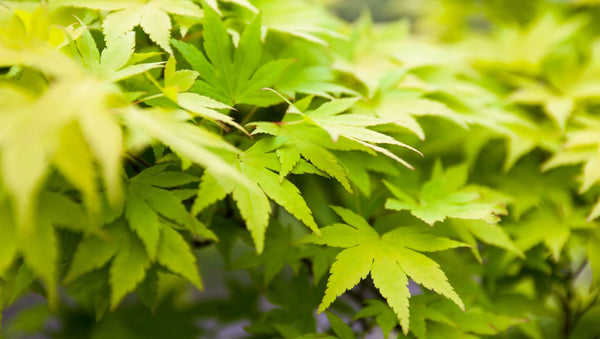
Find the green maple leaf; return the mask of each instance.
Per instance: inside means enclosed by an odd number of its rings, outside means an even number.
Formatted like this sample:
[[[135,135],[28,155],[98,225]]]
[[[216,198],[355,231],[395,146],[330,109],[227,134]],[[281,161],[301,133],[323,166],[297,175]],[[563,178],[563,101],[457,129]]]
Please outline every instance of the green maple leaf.
[[[527,105],[541,105],[546,113],[563,132],[568,120],[578,108],[584,105],[588,102],[597,100],[599,96],[600,82],[598,78],[600,67],[598,60],[600,56],[600,43],[596,42],[590,45],[590,58],[588,62],[583,62],[573,53],[553,55],[544,62],[544,82],[538,82],[533,79],[521,77],[515,77],[515,82],[518,87],[510,96],[508,100]]]
[[[111,0],[88,0],[84,1],[76,0],[58,0],[50,2],[50,6],[70,6],[112,11],[104,18],[103,25],[103,29],[107,44],[111,43],[123,35],[133,30],[134,27],[139,25],[149,35],[150,39],[166,51],[172,53],[169,42],[171,27],[171,20],[168,13],[202,18],[203,12],[196,4],[189,0]]]
[[[149,257],[153,260],[156,256],[159,240],[161,224],[169,225],[173,223],[197,236],[207,239],[216,240],[216,236],[202,223],[190,215],[181,201],[173,191],[161,188],[171,188],[197,181],[200,179],[182,172],[164,170],[169,166],[164,164],[148,168],[131,179],[126,191],[125,216],[129,223],[131,230],[135,232],[143,242]]]
[[[152,82],[161,90],[162,94],[153,95],[143,99],[145,100],[154,99],[164,96],[178,104],[182,108],[189,112],[191,115],[200,117],[230,125],[248,134],[243,127],[234,121],[234,119],[227,115],[216,110],[221,109],[233,110],[233,108],[225,104],[200,94],[190,92],[186,92],[193,84],[199,73],[192,70],[176,70],[176,63],[175,58],[171,55],[165,66],[164,77],[164,86],[162,86],[152,77],[148,75]]]
[[[183,277],[193,284],[193,285],[200,290],[204,289],[198,269],[196,259],[189,246],[181,235],[171,227],[163,226],[161,230],[160,240],[157,251],[157,260],[160,265],[166,268],[173,273]]]
[[[560,18],[548,12],[543,14],[528,23],[527,27],[520,27],[506,26],[499,29],[495,35],[494,39],[483,40],[476,50],[481,52],[478,57],[484,62],[494,63],[498,66],[525,73],[534,75],[538,73],[542,65],[541,61],[556,49],[558,45],[571,38],[577,33],[584,24],[584,20],[580,17]]]
[[[14,303],[16,299],[28,291],[29,288],[35,280],[35,274],[30,270],[26,264],[19,265],[16,265],[7,270],[2,273],[0,283],[0,311],[4,311],[9,306]]]
[[[352,191],[349,184],[345,171],[339,160],[330,150],[360,150],[371,154],[380,153],[400,163],[409,168],[413,168],[407,162],[379,144],[397,145],[414,151],[420,154],[417,150],[385,134],[369,129],[368,127],[390,123],[392,121],[368,115],[348,113],[341,114],[349,109],[359,98],[334,99],[313,110],[306,110],[304,106],[308,106],[312,98],[308,97],[295,105],[291,103],[286,115],[281,123],[258,122],[250,124],[257,127],[251,134],[263,133],[287,138],[286,146],[277,150],[284,169],[292,168],[295,160],[299,159],[299,155],[309,161],[318,169],[339,181],[348,191]]]
[[[447,119],[457,124],[462,127],[467,128],[465,117],[457,113],[441,102],[425,98],[419,93],[415,94],[413,90],[385,89],[381,88],[374,97],[364,102],[360,102],[356,110],[359,113],[370,113],[383,119],[392,122],[409,130],[415,134],[421,139],[425,140],[425,133],[416,118],[423,116],[434,116]]]
[[[319,307],[319,312],[324,311],[337,297],[357,284],[370,273],[374,283],[394,311],[405,333],[409,330],[409,299],[408,278],[450,299],[464,310],[464,304],[447,280],[446,276],[437,263],[419,252],[439,251],[464,246],[464,244],[445,238],[431,236],[423,233],[419,227],[399,227],[381,236],[360,216],[349,210],[333,206],[334,211],[343,219],[346,224],[335,224],[321,229],[321,236],[311,235],[301,238],[300,243],[308,242],[330,246],[345,248],[337,256],[331,268],[326,292]]]
[[[269,198],[285,209],[316,233],[320,232],[311,212],[297,187],[285,178],[281,180],[278,174],[270,169],[279,170],[279,162],[274,151],[282,142],[276,138],[267,138],[259,141],[236,158],[232,159],[232,163],[254,184],[245,186],[237,184],[230,180],[225,180],[210,171],[203,176],[199,189],[197,198],[193,207],[193,213],[197,213],[209,205],[224,198],[227,194],[231,194],[252,236],[256,247],[257,253],[261,253],[264,247],[264,235],[268,225],[271,208]]]
[[[274,60],[261,65],[261,16],[257,16],[245,29],[241,35],[237,48],[235,48],[225,26],[216,13],[211,8],[205,8],[204,48],[205,54],[192,45],[178,40],[172,40],[173,44],[193,68],[198,71],[202,80],[197,81],[191,89],[191,91],[203,94],[230,105],[242,103],[260,106],[270,106],[281,101],[277,96],[261,89],[273,86],[293,60],[286,59]]]
[[[6,189],[13,194],[19,222],[26,225],[32,211],[30,205],[42,182],[49,172],[50,164],[54,164],[67,179],[72,184],[83,193],[83,198],[89,210],[96,213],[99,209],[99,201],[96,176],[100,174],[111,203],[116,205],[121,198],[120,185],[120,157],[123,147],[123,134],[115,113],[121,108],[124,100],[118,87],[114,84],[90,76],[74,76],[68,80],[53,82],[38,98],[21,101],[14,107],[8,106],[2,118],[3,125],[11,127],[2,131],[0,137],[2,144],[2,166]],[[37,133],[26,136],[34,128]]]
[[[37,195],[35,218],[27,228],[17,227],[16,216],[10,205],[9,200],[5,193],[0,194],[0,217],[3,221],[0,226],[0,276],[2,276],[21,254],[24,262],[32,272],[32,279],[38,277],[42,279],[46,285],[47,297],[52,306],[57,302],[56,286],[59,267],[59,257],[56,228],[62,228],[77,232],[88,232],[90,223],[81,204],[74,201],[61,194],[44,190]]]
[[[511,101],[523,104],[534,105],[541,105],[546,113],[560,128],[564,130],[567,121],[576,105],[576,98],[571,97],[562,93],[557,93],[552,89],[540,84],[535,83],[532,81],[523,81],[520,88],[513,93],[510,98]]]
[[[350,192],[352,191],[346,172],[339,159],[329,150],[345,150],[362,149],[355,145],[351,145],[348,140],[340,140],[336,143],[321,129],[317,127],[304,124],[279,124],[263,122],[252,123],[256,128],[251,134],[257,134],[262,133],[280,137],[286,138],[286,143],[277,149],[277,154],[282,166],[280,175],[284,176],[296,166],[301,159],[299,156],[308,161],[319,170],[337,180]]]
[[[84,238],[78,245],[69,269],[64,279],[66,283],[71,283],[85,275],[104,266],[112,260],[109,270],[109,282],[111,287],[110,304],[113,309],[117,306],[125,295],[135,290],[138,285],[145,279],[147,270],[151,267],[153,261],[173,273],[184,277],[198,288],[202,290],[202,283],[198,271],[196,260],[192,253],[190,248],[181,235],[169,225],[161,224],[159,228],[159,240],[155,250],[156,258],[152,260],[148,255],[144,243],[134,234],[127,230],[124,220],[120,219],[105,227],[102,236],[92,235]]]
[[[139,283],[143,280],[146,274],[146,270],[150,267],[151,262],[146,253],[143,244],[138,238],[127,232],[120,242],[119,247],[114,256],[109,272],[109,280],[112,291],[110,301],[111,309],[115,309],[125,295],[134,290]]]
[[[525,322],[525,319],[508,316],[484,310],[478,307],[470,308],[464,312],[458,311],[449,301],[440,299],[432,295],[419,295],[414,297],[414,301],[411,305],[410,313],[411,317],[414,321],[411,330],[416,338],[426,338],[437,337],[443,333],[449,337],[454,337],[454,335],[460,333],[462,337],[466,336],[475,338],[472,334],[483,336],[495,335],[504,331],[511,327]]]
[[[400,146],[414,151],[420,154],[416,149],[389,136],[369,129],[367,127],[375,126],[394,122],[389,120],[368,115],[348,113],[346,114],[340,114],[346,111],[358,101],[358,98],[345,98],[330,101],[311,111],[304,113],[299,110],[293,104],[287,113],[300,115],[304,121],[317,126],[326,131],[331,137],[333,142],[337,142],[340,137],[344,137],[385,155],[397,161],[407,167],[412,168],[408,163],[388,150],[376,144],[387,144]]]
[[[181,110],[169,111],[158,109],[141,109],[130,107],[124,114],[126,125],[132,130],[143,140],[142,144],[150,144],[154,138],[170,148],[186,163],[192,162],[214,170],[227,179],[246,185],[251,184],[239,170],[227,163],[221,155],[227,156],[228,153],[237,154],[239,150],[224,140],[218,135],[208,131],[204,128],[187,122],[192,117],[186,112]]]
[[[525,256],[521,249],[519,249],[503,227],[498,224],[487,223],[487,222],[480,220],[453,220],[450,225],[460,240],[471,246],[471,250],[479,262],[482,262],[481,254],[477,245],[477,240],[482,242],[488,244],[502,248],[512,252],[522,258],[526,257]]]
[[[109,270],[109,281],[112,291],[110,295],[110,304],[113,309],[126,294],[133,290],[139,282],[144,279],[146,269],[150,266],[150,261],[145,252],[142,242],[127,230],[123,222],[119,220],[103,228],[103,238],[93,235],[84,238],[78,245],[73,257],[69,270],[64,279],[65,283],[70,283],[81,276],[94,270],[101,268],[114,258],[113,263]]]
[[[564,247],[574,231],[579,230],[593,229],[596,225],[587,222],[582,211],[572,207],[566,201],[554,206],[542,206],[534,211],[517,223],[505,225],[508,232],[514,235],[517,248],[524,252],[539,244],[544,244],[549,251],[553,259],[558,262]]]
[[[401,211],[408,210],[416,217],[432,226],[437,222],[442,221],[449,217],[453,218],[483,220],[490,223],[496,223],[499,219],[498,215],[506,213],[505,207],[498,201],[487,202],[484,198],[486,191],[476,186],[465,186],[468,173],[466,165],[457,166],[449,169],[444,173],[440,162],[436,162],[431,179],[421,186],[418,198],[409,195],[393,184],[384,182],[395,197],[387,200],[385,207],[389,209]]]
[[[163,63],[158,62],[127,65],[134,53],[135,43],[135,34],[132,30],[108,42],[106,48],[100,53],[95,41],[87,29],[83,31],[81,36],[76,42],[77,49],[81,57],[82,62],[86,69],[92,74],[105,79],[111,82],[119,81],[154,68],[162,67]]]

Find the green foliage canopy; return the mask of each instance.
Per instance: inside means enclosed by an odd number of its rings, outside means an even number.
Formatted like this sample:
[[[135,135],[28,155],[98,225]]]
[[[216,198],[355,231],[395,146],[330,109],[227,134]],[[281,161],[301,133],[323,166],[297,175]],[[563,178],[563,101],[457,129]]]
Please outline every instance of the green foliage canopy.
[[[595,1],[526,2],[428,0],[409,6],[403,1],[387,1],[390,10],[408,18],[377,24],[366,11],[352,24],[333,15],[333,1],[283,0],[47,0],[0,2],[0,310],[7,314],[32,291],[48,302],[11,316],[1,335],[12,337],[40,330],[54,337],[163,337],[176,334],[181,338],[219,335],[194,325],[196,320],[216,319],[220,327],[243,320],[249,338],[353,338],[381,331],[385,337],[441,338],[494,336],[544,338],[593,338],[599,336],[600,292],[600,69],[599,10]],[[221,284],[224,274],[230,277],[224,298],[191,297],[190,292]],[[42,324],[50,318],[62,319],[60,328],[46,329]]]

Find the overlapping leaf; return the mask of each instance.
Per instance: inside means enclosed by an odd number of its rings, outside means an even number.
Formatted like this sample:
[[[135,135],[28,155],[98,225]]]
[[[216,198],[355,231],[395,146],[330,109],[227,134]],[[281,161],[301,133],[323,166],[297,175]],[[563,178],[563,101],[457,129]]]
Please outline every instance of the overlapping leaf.
[[[157,165],[143,171],[132,179],[126,189],[125,216],[129,223],[130,228],[138,235],[143,242],[149,258],[154,259],[158,248],[161,225],[168,225],[174,223],[198,237],[205,239],[216,239],[215,235],[204,225],[191,215],[174,192],[163,188],[172,188],[198,181],[198,178],[182,172],[165,170],[167,165]]]
[[[349,109],[358,99],[354,98],[335,99],[324,104],[314,110],[303,112],[295,105],[291,105],[282,123],[277,124],[261,122],[253,123],[256,128],[252,134],[264,133],[287,138],[286,146],[277,149],[284,169],[287,163],[293,164],[295,159],[300,159],[299,155],[309,161],[317,168],[339,181],[347,190],[351,191],[344,169],[335,155],[328,150],[360,150],[372,154],[378,152],[398,162],[407,167],[412,168],[407,162],[379,144],[397,145],[418,152],[414,148],[399,141],[388,135],[370,129],[367,127],[391,123],[391,121],[367,115],[349,113],[341,114]],[[308,106],[311,98],[309,97],[297,105]]]
[[[111,287],[110,302],[111,308],[115,308],[120,302],[124,296],[133,291],[144,279],[148,270],[153,262],[158,263],[167,270],[185,278],[201,290],[202,284],[195,259],[189,246],[180,234],[167,225],[159,224],[158,242],[154,251],[156,259],[150,258],[146,250],[147,236],[143,241],[133,233],[127,230],[123,220],[118,220],[105,228],[106,232],[103,239],[95,235],[84,238],[79,244],[74,254],[72,262],[65,278],[65,282],[71,283],[86,274],[103,267],[110,262],[109,277],[109,283]]]
[[[281,179],[272,169],[279,170],[279,163],[273,150],[282,143],[276,138],[267,138],[257,142],[251,147],[234,159],[233,163],[248,179],[252,181],[253,185],[244,186],[229,180],[223,180],[210,171],[203,176],[193,210],[196,214],[212,203],[224,198],[227,194],[231,194],[253,238],[257,252],[262,252],[264,245],[264,236],[271,212],[270,198],[318,234],[319,230],[306,203],[297,187],[285,178]]]
[[[233,108],[225,104],[200,94],[190,92],[186,92],[193,85],[195,80],[199,76],[198,72],[191,70],[176,70],[176,62],[174,57],[171,55],[166,64],[164,74],[164,86],[162,86],[150,76],[149,77],[154,83],[164,94],[154,95],[143,99],[145,100],[152,99],[163,96],[163,95],[175,102],[182,108],[190,112],[193,116],[197,116],[221,123],[227,124],[247,133],[244,129],[229,116],[216,110],[223,109],[231,110]]]
[[[56,0],[50,2],[51,6],[71,6],[102,10],[107,10],[112,12],[103,20],[103,29],[107,43],[108,44],[115,41],[132,30],[139,25],[149,36],[156,44],[168,52],[172,53],[169,43],[170,33],[172,25],[169,13],[190,16],[200,18],[203,16],[203,11],[193,2],[189,0],[152,0],[148,1],[138,0],[127,0],[123,1],[115,0],[94,0],[90,1],[68,0]]]
[[[134,52],[135,44],[135,33],[131,31],[124,34],[107,43],[107,47],[100,53],[94,40],[91,34],[88,30],[84,30],[81,36],[76,43],[83,65],[92,74],[109,81],[114,82],[127,78],[154,68],[162,67],[163,62],[144,63],[131,65],[127,65]]]
[[[243,103],[259,106],[269,106],[277,103],[282,100],[272,93],[262,90],[263,88],[273,86],[292,61],[288,59],[273,60],[261,65],[262,48],[260,31],[261,25],[261,16],[257,16],[245,29],[240,38],[237,48],[235,48],[225,26],[216,13],[212,9],[206,8],[204,40],[204,54],[191,44],[176,40],[171,42],[194,69],[198,72],[202,80],[197,81],[190,91],[205,95],[230,105]]]
[[[325,295],[319,307],[320,312],[324,311],[337,297],[357,284],[370,273],[374,283],[394,311],[406,334],[409,327],[409,301],[408,278],[454,301],[463,310],[463,302],[448,282],[446,276],[435,261],[420,253],[438,251],[464,246],[463,244],[449,239],[424,234],[418,227],[399,227],[380,236],[362,217],[346,209],[334,207],[335,212],[342,218],[345,224],[335,224],[321,229],[321,236],[309,235],[300,241],[344,248],[332,266]]]
[[[395,197],[388,199],[385,205],[386,208],[400,211],[407,210],[420,219],[432,226],[437,222],[442,221],[449,217],[453,218],[482,220],[492,223],[499,221],[498,215],[507,213],[502,202],[492,195],[491,201],[485,197],[485,190],[474,186],[465,186],[468,168],[464,165],[448,169],[444,174],[441,163],[437,162],[432,174],[432,178],[421,187],[418,198],[413,197],[390,183],[385,183]]]

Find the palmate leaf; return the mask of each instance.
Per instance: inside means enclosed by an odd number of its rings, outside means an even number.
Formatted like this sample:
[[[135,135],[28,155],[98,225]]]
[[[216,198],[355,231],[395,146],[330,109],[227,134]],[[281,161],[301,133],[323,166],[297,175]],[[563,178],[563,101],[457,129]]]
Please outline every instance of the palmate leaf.
[[[369,129],[367,127],[391,123],[392,121],[372,116],[359,114],[340,114],[346,111],[357,102],[358,98],[346,98],[344,99],[336,99],[326,103],[314,110],[303,113],[298,110],[294,105],[288,113],[301,115],[303,119],[318,126],[327,132],[335,143],[342,136],[387,156],[393,159],[407,167],[412,169],[411,165],[388,150],[376,144],[386,144],[395,145],[407,148],[420,154],[416,149],[389,136]]]
[[[465,117],[457,113],[441,102],[425,98],[423,98],[421,93],[415,94],[414,90],[384,89],[379,90],[377,95],[365,102],[359,102],[355,111],[362,114],[372,114],[380,118],[384,121],[390,121],[397,125],[404,127],[417,135],[420,139],[425,140],[425,134],[423,129],[417,120],[418,117],[425,116],[434,116],[446,119],[451,121],[466,129],[468,125]]]
[[[166,51],[172,53],[169,42],[171,27],[171,20],[168,14],[177,14],[201,18],[204,12],[193,2],[189,0],[152,0],[148,1],[138,0],[94,0],[90,1],[68,0],[56,0],[50,2],[50,5],[58,7],[65,6],[81,7],[93,9],[107,10],[112,12],[104,18],[103,27],[107,45],[115,41],[125,34],[133,30],[134,27],[139,25],[149,36],[151,40]]]
[[[482,260],[480,252],[477,243],[477,239],[484,243],[502,248],[512,252],[522,258],[525,257],[524,253],[520,250],[509,236],[504,228],[498,224],[488,223],[482,220],[454,220],[449,224],[454,230],[458,237],[460,239],[471,246],[471,250],[477,259],[481,262]]]
[[[578,108],[584,106],[588,102],[596,100],[600,97],[598,90],[600,86],[598,79],[598,68],[599,64],[597,60],[600,55],[600,43],[596,41],[590,45],[590,60],[584,63],[574,54],[550,56],[544,64],[544,83],[539,83],[532,79],[521,77],[515,77],[514,81],[518,88],[510,95],[509,100],[526,105],[541,105],[546,113],[563,132],[568,120]]]
[[[342,218],[345,224],[334,224],[321,229],[321,236],[309,235],[301,239],[300,243],[311,243],[344,248],[338,255],[331,268],[326,293],[319,307],[320,312],[324,311],[337,297],[357,284],[370,273],[374,283],[396,314],[405,333],[409,330],[409,302],[408,277],[427,288],[448,298],[464,310],[463,302],[448,282],[445,275],[437,263],[419,252],[439,251],[464,246],[464,244],[446,238],[436,237],[425,234],[417,227],[399,227],[381,236],[360,216],[349,210],[333,206],[335,212]]]
[[[433,295],[419,295],[414,297],[414,301],[411,305],[410,313],[411,317],[414,321],[411,330],[416,338],[449,337],[473,338],[485,336],[495,335],[504,331],[511,327],[526,321],[525,319],[505,315],[498,313],[487,311],[477,307],[470,308],[464,312],[459,311],[447,300],[440,299]]]
[[[134,52],[135,42],[135,33],[132,31],[126,33],[107,43],[107,46],[100,55],[96,43],[91,34],[88,30],[84,30],[76,43],[82,61],[87,71],[94,75],[112,82],[119,81],[144,72],[151,69],[162,67],[163,62],[143,63],[126,66]]]
[[[267,138],[259,141],[237,157],[232,162],[247,178],[253,182],[253,186],[243,186],[235,183],[230,180],[216,179],[218,176],[209,170],[202,179],[192,213],[196,214],[209,205],[231,194],[243,217],[254,241],[257,252],[261,253],[264,247],[264,236],[268,223],[271,210],[269,198],[281,206],[316,233],[320,233],[311,212],[297,187],[284,177],[283,181],[272,169],[279,170],[279,162],[276,155],[273,151],[281,144],[281,140],[276,138]]]
[[[360,148],[343,139],[336,143],[321,129],[317,127],[304,124],[278,124],[263,122],[259,122],[250,124],[257,127],[251,134],[257,134],[262,133],[287,138],[287,142],[276,150],[285,172],[291,166],[289,158],[296,159],[298,153],[318,169],[340,182],[345,189],[352,193],[351,187],[342,164],[330,150],[352,150]]]
[[[164,78],[164,86],[162,86],[148,74],[148,76],[153,82],[163,93],[162,95],[153,95],[144,99],[145,100],[157,98],[163,95],[173,101],[194,116],[197,116],[232,126],[248,134],[244,128],[235,122],[233,118],[216,110],[223,109],[232,110],[233,108],[223,103],[200,94],[187,92],[193,84],[199,73],[192,70],[176,70],[176,61],[172,54],[165,65]]]
[[[575,210],[566,202],[556,206],[542,206],[530,214],[520,222],[504,226],[510,234],[514,235],[516,247],[524,252],[541,243],[548,249],[553,260],[559,261],[564,248],[570,238],[573,231],[578,230],[593,229],[596,225],[587,222],[584,215],[581,210]]]
[[[110,305],[113,309],[117,306],[125,295],[133,291],[145,278],[148,270],[154,260],[148,256],[144,243],[133,233],[127,230],[124,220],[119,219],[105,228],[104,238],[92,235],[83,239],[78,245],[68,272],[64,279],[66,283],[72,284],[85,275],[104,266],[112,260],[108,273],[111,288]],[[195,259],[189,246],[180,234],[168,225],[159,224],[159,240],[156,246],[156,262],[170,272],[182,276],[199,289],[203,289]]]
[[[122,132],[115,113],[122,103],[121,91],[113,84],[89,77],[76,77],[69,80],[54,83],[35,101],[25,103],[19,107],[5,112],[3,121],[12,127],[0,134],[2,144],[2,163],[5,186],[14,196],[17,213],[17,222],[26,225],[31,211],[29,207],[42,181],[48,172],[49,164],[53,163],[77,189],[82,191],[87,207],[92,211],[99,210],[96,186],[96,175],[99,174],[106,189],[109,200],[113,205],[118,203],[121,197],[120,158],[123,146]],[[100,166],[94,167],[93,162],[97,162]],[[32,130],[36,130],[35,134],[27,133]]]
[[[173,45],[179,51],[194,70],[198,71],[202,80],[197,81],[190,91],[206,95],[230,105],[243,103],[259,106],[269,106],[277,103],[282,100],[272,93],[261,90],[264,88],[273,86],[292,62],[288,59],[274,60],[261,65],[260,62],[262,53],[260,27],[261,29],[261,15],[258,16],[244,29],[236,49],[233,44],[225,26],[216,13],[208,7],[205,11],[204,49],[206,55],[191,44],[176,40],[172,40]]]
[[[301,105],[309,105],[311,97],[296,105],[291,104],[286,115],[281,123],[256,122],[249,124],[256,127],[252,134],[263,133],[286,138],[286,144],[277,150],[284,169],[290,168],[294,162],[288,163],[291,159],[298,159],[298,154],[312,163],[315,167],[339,181],[348,191],[352,191],[344,169],[339,160],[330,150],[360,150],[371,154],[380,153],[400,163],[409,168],[413,168],[410,164],[387,149],[377,144],[387,144],[400,146],[420,153],[412,147],[396,140],[390,136],[370,129],[367,127],[391,123],[392,121],[367,115],[349,113],[341,114],[349,109],[359,98],[353,98],[335,99],[324,104],[314,110],[304,113],[296,106]]]
[[[495,197],[486,202],[485,190],[475,186],[465,186],[469,169],[464,165],[450,168],[444,173],[440,162],[436,162],[431,179],[421,187],[418,198],[413,197],[392,184],[384,182],[395,197],[387,200],[385,207],[389,209],[401,211],[408,210],[416,217],[432,226],[437,222],[443,221],[448,217],[452,218],[482,220],[491,223],[496,223],[499,219],[498,215],[507,213],[502,201]]]
[[[198,237],[205,239],[216,240],[216,236],[203,224],[195,218],[191,216],[174,192],[163,188],[171,188],[197,181],[199,178],[180,172],[166,170],[168,164],[148,168],[131,179],[126,191],[125,216],[132,231],[136,233],[144,243],[149,259],[155,259],[159,242],[160,231],[163,224],[169,226],[169,222],[173,222]]]
[[[547,115],[552,118],[558,127],[564,129],[567,121],[572,112],[575,109],[576,99],[560,94],[553,93],[551,89],[539,84],[526,82],[520,88],[511,95],[510,100],[518,103],[532,105],[542,105]]]
[[[477,45],[473,46],[480,54],[477,58],[488,63],[494,63],[498,66],[520,71],[529,74],[537,74],[543,63],[541,61],[553,51],[558,45],[577,34],[585,20],[581,17],[560,18],[549,12],[546,12],[528,23],[527,28],[520,27],[506,26],[496,31],[494,39],[481,39]]]

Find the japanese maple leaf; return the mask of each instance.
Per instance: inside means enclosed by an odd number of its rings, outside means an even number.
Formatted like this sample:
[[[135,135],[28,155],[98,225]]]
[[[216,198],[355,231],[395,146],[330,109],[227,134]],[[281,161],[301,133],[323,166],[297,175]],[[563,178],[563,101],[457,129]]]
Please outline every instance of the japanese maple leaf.
[[[161,224],[170,225],[174,224],[204,238],[216,240],[216,236],[195,218],[191,217],[185,206],[178,197],[175,190],[168,190],[163,188],[172,188],[200,180],[198,178],[183,172],[166,170],[169,164],[163,164],[147,168],[130,180],[126,190],[125,216],[128,221],[130,229],[136,233],[143,243],[150,259],[155,258],[159,240],[159,235]]]
[[[499,220],[498,214],[506,214],[506,208],[502,205],[503,200],[496,197],[485,199],[485,195],[493,192],[486,189],[472,185],[465,186],[468,168],[464,165],[450,168],[444,174],[441,163],[436,162],[431,179],[422,185],[417,199],[406,193],[395,185],[385,182],[388,187],[395,197],[387,200],[385,207],[394,210],[408,210],[416,217],[432,226],[437,222],[442,221],[449,217],[451,218],[484,220],[492,224]]]
[[[280,180],[279,175],[272,170],[279,171],[279,162],[276,155],[273,151],[283,143],[276,138],[266,138],[257,142],[243,153],[230,158],[232,165],[245,175],[252,185],[240,185],[231,180],[224,179],[216,173],[209,170],[203,175],[196,200],[193,207],[192,213],[198,213],[206,207],[222,199],[227,195],[231,194],[245,222],[255,244],[257,253],[261,253],[264,248],[264,239],[272,209],[269,197],[316,233],[320,232],[313,218],[312,213],[297,187],[291,182],[284,178]]]
[[[50,3],[51,5],[58,6],[70,6],[112,11],[105,18],[103,22],[103,29],[107,43],[115,40],[128,32],[132,31],[134,27],[139,26],[149,35],[150,39],[166,51],[172,53],[169,43],[170,33],[172,25],[169,14],[176,14],[201,18],[204,12],[195,4],[189,0],[87,0],[83,1],[79,0],[57,0]]]
[[[204,53],[191,44],[172,39],[172,43],[194,70],[198,71],[201,79],[194,84],[190,91],[204,94],[210,97],[230,105],[241,103],[259,106],[269,106],[277,103],[282,100],[271,92],[263,91],[263,88],[273,86],[283,73],[292,63],[292,59],[280,59],[260,64],[262,52],[261,47],[261,16],[257,16],[245,29],[241,35],[236,49],[226,27],[215,11],[208,7],[205,8]]]
[[[334,224],[321,229],[321,236],[309,235],[301,239],[300,243],[312,243],[342,248],[330,270],[330,275],[324,297],[318,309],[322,313],[340,295],[353,287],[370,273],[375,285],[393,309],[405,333],[409,331],[409,299],[408,278],[454,301],[464,311],[464,304],[449,283],[446,276],[435,261],[420,253],[438,251],[464,246],[464,244],[445,238],[424,234],[419,227],[399,227],[380,236],[362,217],[349,210],[339,207],[332,207],[345,223]]]
[[[466,338],[475,338],[483,336],[490,336],[495,335],[504,331],[511,327],[526,321],[525,319],[505,315],[501,313],[491,312],[478,307],[471,307],[464,312],[458,310],[447,300],[441,299],[434,295],[428,294],[415,296],[411,305],[410,313],[413,324],[411,331],[416,338],[451,338],[455,337]]]
[[[243,127],[242,127],[231,117],[216,110],[221,109],[232,110],[233,108],[225,104],[206,96],[191,92],[187,92],[194,83],[199,74],[198,72],[186,69],[180,70],[176,70],[176,61],[172,54],[165,65],[164,74],[164,84],[162,85],[150,75],[146,75],[162,93],[143,98],[147,100],[163,97],[165,97],[173,101],[192,115],[201,117],[213,121],[230,125],[248,134]]]
[[[84,30],[81,36],[76,42],[77,48],[81,57],[82,62],[92,75],[114,82],[127,78],[154,68],[158,68],[163,66],[164,62],[157,62],[128,65],[127,64],[134,53],[135,43],[135,32],[128,32],[111,41],[104,50],[100,53],[96,44],[91,34],[88,30]]]
[[[145,249],[143,242],[133,233],[127,230],[122,219],[118,219],[105,227],[105,237],[99,237],[92,235],[85,237],[78,245],[73,256],[73,260],[65,277],[65,282],[71,282],[80,277],[106,265],[110,260],[109,281],[111,287],[110,302],[111,309],[115,308],[126,295],[134,290],[144,279],[154,261],[170,272],[184,277],[201,290],[203,287],[196,260],[183,236],[171,227],[164,225],[160,226],[160,235],[156,250],[156,258],[150,258]]]
[[[416,149],[393,138],[385,134],[377,132],[367,128],[368,127],[391,123],[392,121],[385,119],[363,114],[343,113],[353,106],[359,99],[357,98],[345,98],[330,101],[322,105],[318,108],[304,113],[297,109],[297,107],[292,105],[289,113],[301,115],[304,120],[321,128],[329,134],[334,142],[337,142],[340,136],[344,137],[385,155],[397,161],[407,167],[412,168],[407,162],[386,149],[376,144],[385,144],[396,145],[407,148],[420,154]]]
[[[283,171],[290,168],[301,156],[312,163],[315,167],[339,181],[347,190],[351,190],[344,168],[337,157],[328,150],[358,150],[373,154],[380,153],[392,159],[409,168],[414,168],[404,160],[380,144],[397,145],[411,150],[420,154],[416,149],[387,135],[368,128],[389,123],[393,121],[363,114],[345,113],[357,102],[358,98],[351,98],[335,99],[325,103],[313,110],[306,109],[310,104],[311,97],[308,97],[294,104],[287,102],[291,105],[286,115],[281,123],[260,122],[250,123],[256,127],[252,134],[263,133],[286,138],[287,142],[284,147],[278,149]]]

